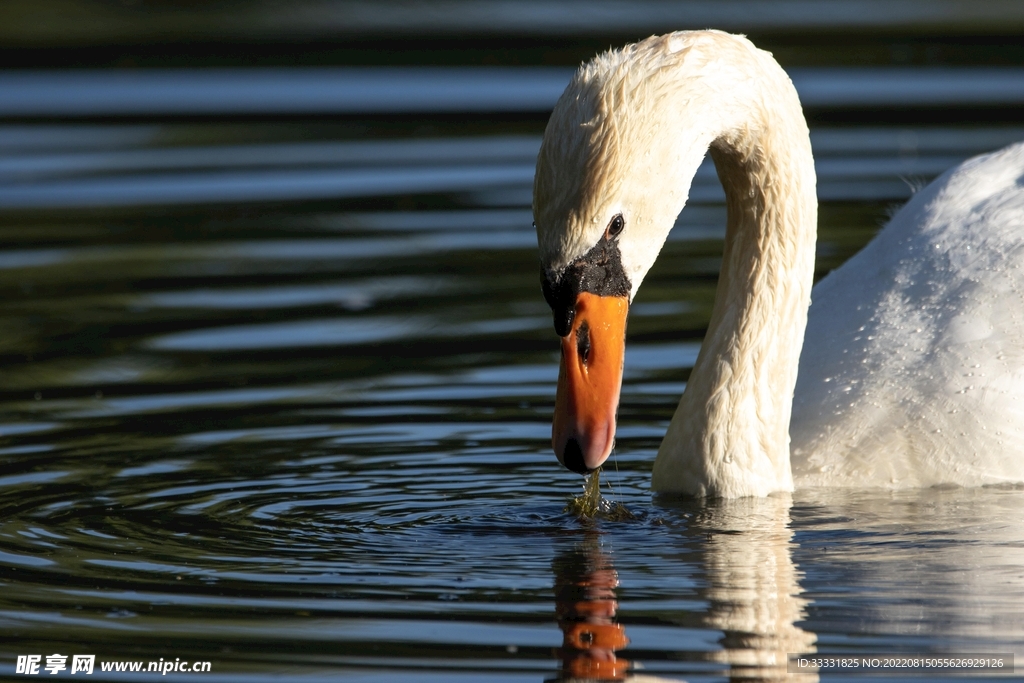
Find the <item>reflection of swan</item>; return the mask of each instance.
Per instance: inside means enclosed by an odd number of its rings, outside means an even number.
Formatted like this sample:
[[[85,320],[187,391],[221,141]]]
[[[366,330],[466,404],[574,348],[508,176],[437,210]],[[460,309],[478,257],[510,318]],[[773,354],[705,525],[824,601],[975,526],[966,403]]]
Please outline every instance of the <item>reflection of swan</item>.
[[[968,162],[918,194],[875,241],[816,288],[802,359],[814,262],[816,223],[815,177],[808,134],[796,93],[781,67],[743,38],[717,32],[693,32],[657,37],[599,57],[579,70],[554,109],[538,159],[534,203],[546,295],[564,340],[552,442],[560,460],[575,472],[593,469],[606,459],[613,445],[628,304],[655,259],[687,197],[687,187],[708,147],[728,197],[728,222],[724,259],[708,333],[654,466],[655,490],[722,496],[762,495],[803,485],[906,487],[946,483],[967,485],[1024,480],[1024,293],[1024,241],[1014,234],[1024,222],[1024,194],[1017,185],[1024,169],[1024,145]]]
[[[704,547],[709,607],[704,624],[723,631],[723,650],[715,654],[714,659],[730,664],[735,677],[744,680],[787,680],[787,653],[814,653],[815,635],[796,626],[795,622],[805,618],[804,607],[807,601],[801,598],[797,571],[791,558],[792,533],[789,515],[792,499],[787,495],[719,502],[704,506],[691,527],[705,532],[710,536]],[[798,679],[806,683],[813,683],[817,678],[803,673]]]
[[[673,683],[673,680],[641,674],[628,674],[630,662],[618,656],[617,652],[629,643],[624,626],[616,621],[618,605],[615,590],[619,583],[610,555],[602,550],[596,534],[588,534],[583,542],[557,557],[553,563],[554,574],[555,608],[559,626],[563,633],[563,644],[557,653],[562,663],[560,677],[550,682],[570,683],[577,681],[624,681],[630,683]]]
[[[900,637],[909,638],[902,645],[926,644],[952,651],[1015,652],[1018,676],[1024,650],[1024,609],[1024,526],[1024,491],[1019,487],[988,487],[984,488],[932,488],[897,492],[815,489],[797,494],[802,519],[798,528],[799,547],[792,550],[808,574],[801,582],[805,592],[822,600],[809,620],[823,633],[839,634],[846,647],[858,641],[865,650],[884,642],[897,649]]]
[[[630,663],[615,654],[629,643],[624,627],[614,620],[618,606],[615,589],[618,585],[618,577],[609,556],[602,551],[596,536],[588,536],[585,542],[571,551],[558,556],[553,564],[555,579],[555,608],[559,626],[563,633],[563,645],[558,653],[562,663],[562,680],[567,681],[579,679],[596,680],[623,680]]]

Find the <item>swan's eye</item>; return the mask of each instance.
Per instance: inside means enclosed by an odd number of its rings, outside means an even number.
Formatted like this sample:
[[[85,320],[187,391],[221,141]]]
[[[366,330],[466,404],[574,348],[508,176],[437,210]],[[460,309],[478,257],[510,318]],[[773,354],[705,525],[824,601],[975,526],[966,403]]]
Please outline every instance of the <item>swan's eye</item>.
[[[624,217],[620,214],[616,214],[611,220],[606,231],[606,238],[613,238],[619,235],[624,228],[625,224]]]

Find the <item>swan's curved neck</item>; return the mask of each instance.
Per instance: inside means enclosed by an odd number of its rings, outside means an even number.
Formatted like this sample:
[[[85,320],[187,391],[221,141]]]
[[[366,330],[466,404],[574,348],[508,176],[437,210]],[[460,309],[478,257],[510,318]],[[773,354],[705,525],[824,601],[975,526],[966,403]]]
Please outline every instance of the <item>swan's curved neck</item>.
[[[708,333],[654,467],[654,490],[732,497],[792,490],[788,436],[791,408],[813,277],[816,218],[815,178],[808,131],[795,89],[780,65],[744,38],[710,30],[658,36],[598,57],[580,69],[554,108],[539,154],[534,191],[535,214],[544,280],[551,286],[574,264],[593,265],[603,274],[613,260],[617,277],[634,295],[659,252],[688,196],[687,188],[709,147],[727,196],[728,222],[723,264]],[[587,467],[608,454],[593,445],[611,443],[593,436],[614,432],[614,421],[606,417],[606,396],[618,396],[617,384],[611,392],[586,394],[602,409],[573,415],[571,438],[589,445]]]
[[[781,68],[767,58],[771,79],[755,73],[748,82],[757,82],[738,95],[730,92],[726,106],[731,108],[727,130],[715,133],[710,151],[726,194],[728,217],[724,254],[710,325],[684,393],[658,454],[653,477],[653,489],[699,495],[735,497],[793,490],[788,447],[790,415],[813,278],[816,225],[815,178],[808,133],[796,93]]]

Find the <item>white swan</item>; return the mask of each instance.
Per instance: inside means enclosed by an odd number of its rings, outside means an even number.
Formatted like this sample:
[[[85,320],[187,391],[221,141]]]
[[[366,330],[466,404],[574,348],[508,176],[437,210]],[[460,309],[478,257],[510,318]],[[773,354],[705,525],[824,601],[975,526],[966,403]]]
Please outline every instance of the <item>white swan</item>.
[[[709,147],[726,193],[728,216],[724,257],[708,333],[654,465],[653,489],[694,495],[734,497],[793,490],[794,485],[914,487],[947,484],[966,486],[1024,481],[1024,155],[1023,145],[965,162],[916,195],[872,243],[815,287],[808,323],[816,233],[815,177],[808,133],[795,89],[775,60],[742,37],[709,31],[673,33],[602,55],[580,68],[551,114],[537,163],[533,200],[545,295],[553,310],[563,349],[553,429],[553,446],[562,464],[581,473],[598,467],[613,449],[627,309],[686,201],[690,182]]]

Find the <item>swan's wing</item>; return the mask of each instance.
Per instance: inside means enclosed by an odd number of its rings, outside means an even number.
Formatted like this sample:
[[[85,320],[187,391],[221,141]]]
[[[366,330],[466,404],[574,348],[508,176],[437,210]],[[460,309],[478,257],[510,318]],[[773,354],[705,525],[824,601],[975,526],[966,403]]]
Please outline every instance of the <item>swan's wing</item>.
[[[1024,480],[1024,143],[974,159],[950,171],[915,196],[864,250],[819,283],[814,290],[796,390],[791,431],[794,474],[798,486],[835,485],[900,487],[946,484],[973,485]]]

